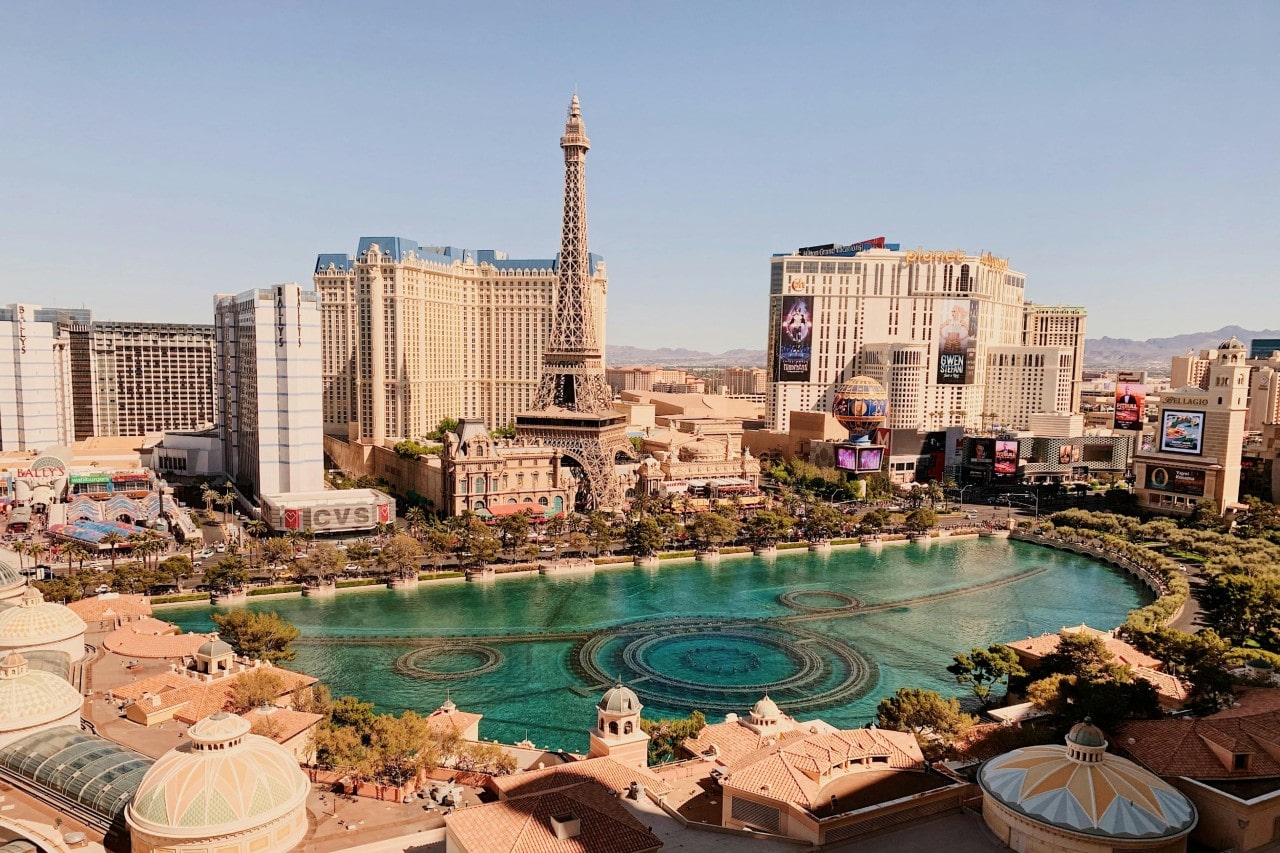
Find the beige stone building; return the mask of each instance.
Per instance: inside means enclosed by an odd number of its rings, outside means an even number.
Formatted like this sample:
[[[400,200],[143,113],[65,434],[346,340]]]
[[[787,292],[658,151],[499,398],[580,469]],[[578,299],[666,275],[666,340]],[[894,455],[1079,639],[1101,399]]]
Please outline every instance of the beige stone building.
[[[742,444],[744,431],[740,421],[721,418],[681,418],[667,417],[664,426],[650,430],[641,440],[642,459],[637,471],[636,492],[646,494],[686,493],[692,490],[710,499],[737,494],[744,500],[759,496],[760,462]]]
[[[1205,378],[1206,388],[1187,386],[1163,394],[1152,448],[1135,454],[1133,466],[1138,503],[1144,509],[1172,514],[1189,514],[1201,500],[1213,499],[1221,512],[1240,500],[1241,460],[1248,406],[1248,381],[1250,371],[1243,344],[1234,337],[1220,345],[1217,356],[1211,360]]]
[[[362,237],[355,255],[321,254],[317,261],[313,280],[321,298],[325,432],[331,435],[346,435],[352,423],[359,438],[377,443],[405,438],[416,439],[433,430],[442,418],[477,418],[490,427],[506,427],[530,406],[541,376],[543,352],[549,344],[556,297],[557,263],[554,259],[513,259],[499,251],[420,246],[414,241],[397,237]],[[606,273],[603,259],[591,254],[590,288],[599,343],[604,344]]]

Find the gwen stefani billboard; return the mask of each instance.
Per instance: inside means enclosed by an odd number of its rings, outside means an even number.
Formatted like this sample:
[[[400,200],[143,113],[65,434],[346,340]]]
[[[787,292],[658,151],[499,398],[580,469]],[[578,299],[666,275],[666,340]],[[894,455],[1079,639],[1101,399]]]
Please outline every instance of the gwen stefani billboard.
[[[780,326],[778,330],[777,382],[810,382],[812,355],[812,336],[814,321],[812,299],[806,295],[783,296]]]
[[[938,322],[938,360],[936,378],[937,384],[970,384],[973,380],[974,367],[973,363],[975,342],[977,332],[978,304],[976,300],[948,300],[940,302],[941,316]]]

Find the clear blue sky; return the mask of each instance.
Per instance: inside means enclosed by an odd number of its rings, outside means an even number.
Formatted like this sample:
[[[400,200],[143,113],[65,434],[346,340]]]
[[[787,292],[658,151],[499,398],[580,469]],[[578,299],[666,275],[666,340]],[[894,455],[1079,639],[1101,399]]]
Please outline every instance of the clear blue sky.
[[[1088,306],[1090,334],[1146,338],[1239,323],[1252,328],[1280,325],[1280,94],[1280,3],[1182,3],[467,3],[222,3],[8,4],[0,100],[0,300],[89,307],[101,318],[210,322],[211,295],[292,280],[307,283],[319,252],[352,252],[360,235],[386,235],[549,258],[558,248],[562,163],[558,142],[568,98],[577,86],[593,148],[587,164],[591,246],[610,266],[609,341],[700,349],[763,348],[769,254],[803,245],[884,235],[905,245],[996,252],[1027,273],[1030,299]]]

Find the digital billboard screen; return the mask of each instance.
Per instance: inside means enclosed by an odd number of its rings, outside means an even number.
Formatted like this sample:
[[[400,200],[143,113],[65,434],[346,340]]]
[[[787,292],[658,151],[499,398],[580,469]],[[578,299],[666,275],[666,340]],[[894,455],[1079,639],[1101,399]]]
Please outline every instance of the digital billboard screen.
[[[974,344],[977,332],[978,306],[977,300],[943,300],[938,304],[942,313],[938,321],[938,358],[936,380],[938,384],[964,384],[972,382]]]
[[[856,448],[842,445],[836,447],[836,467],[842,470],[855,472],[858,470],[857,465],[857,457]]]
[[[970,442],[968,463],[975,465],[987,465],[993,463],[995,452],[996,439],[975,439]]]
[[[1162,417],[1159,450],[1163,452],[1199,455],[1203,452],[1204,413],[1178,410],[1163,410]]]
[[[1147,465],[1146,473],[1146,487],[1150,489],[1200,497],[1204,495],[1206,483],[1204,471],[1172,467]]]
[[[884,447],[875,446],[857,448],[857,464],[859,472],[880,472],[883,462]]]
[[[1068,465],[1081,460],[1081,445],[1075,444],[1064,444],[1059,447],[1059,457],[1058,461],[1060,465]]]
[[[1144,409],[1146,393],[1146,388],[1144,384],[1136,383],[1122,383],[1118,382],[1115,391],[1114,414],[1114,428],[1118,430],[1141,431],[1145,420]]]
[[[806,295],[783,296],[780,323],[778,331],[778,359],[777,382],[809,382],[812,357],[812,338],[814,319],[811,298]]]
[[[1016,440],[996,440],[994,450],[994,465],[993,472],[996,477],[1003,479],[1013,479],[1017,474],[1019,445]]]

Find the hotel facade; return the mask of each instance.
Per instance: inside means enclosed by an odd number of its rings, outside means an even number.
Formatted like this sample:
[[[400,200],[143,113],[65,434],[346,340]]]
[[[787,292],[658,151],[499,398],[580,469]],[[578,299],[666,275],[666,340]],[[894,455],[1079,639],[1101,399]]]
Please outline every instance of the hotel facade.
[[[364,237],[354,255],[322,254],[318,258],[313,279],[322,309],[324,432],[373,443],[421,438],[446,417],[482,420],[489,428],[510,426],[518,413],[529,409],[541,378],[543,354],[549,343],[556,304],[557,259],[513,259],[499,251],[420,246],[412,240],[396,237]],[[607,279],[603,258],[591,254],[589,276],[597,336],[603,349]]]
[[[1011,268],[1007,260],[988,253],[907,249],[878,238],[858,244],[813,246],[772,257],[770,271],[767,420],[771,430],[787,431],[792,411],[830,411],[834,389],[843,381],[862,374],[879,380],[889,392],[888,428],[938,430],[951,426],[1025,428],[1034,413],[1076,410],[1079,400],[1086,315],[1083,308],[1036,305],[1025,300],[1026,275]]]

